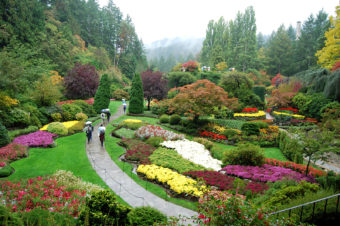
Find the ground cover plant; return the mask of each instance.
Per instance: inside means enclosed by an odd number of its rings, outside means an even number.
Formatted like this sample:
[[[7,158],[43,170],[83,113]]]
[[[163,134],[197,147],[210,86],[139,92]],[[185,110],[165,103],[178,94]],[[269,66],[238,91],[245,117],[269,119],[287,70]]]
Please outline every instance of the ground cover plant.
[[[136,161],[141,163],[142,164],[151,164],[149,157],[154,151],[156,148],[150,145],[149,145],[142,141],[137,139],[131,139],[123,138],[120,142],[121,145],[125,146],[127,150],[126,149],[125,159],[131,161]]]
[[[57,136],[58,135],[54,134],[44,131],[37,131],[26,135],[24,135],[17,137],[13,140],[13,143],[15,143],[31,147],[36,147],[43,146],[45,147],[53,144],[54,142],[53,138]]]
[[[148,125],[146,126],[140,127],[135,133],[136,137],[143,139],[146,139],[150,137],[162,137],[166,139],[167,140],[171,140],[184,139],[184,135],[174,133],[174,132],[167,130],[160,128],[162,127],[152,125]]]

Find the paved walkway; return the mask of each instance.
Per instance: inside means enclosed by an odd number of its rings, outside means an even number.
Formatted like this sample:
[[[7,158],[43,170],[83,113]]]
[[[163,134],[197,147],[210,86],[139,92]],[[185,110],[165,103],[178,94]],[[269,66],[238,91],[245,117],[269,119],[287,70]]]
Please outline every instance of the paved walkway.
[[[166,201],[162,199],[140,186],[118,167],[111,159],[104,147],[101,147],[97,131],[100,124],[99,124],[94,127],[94,130],[92,140],[90,144],[86,144],[86,149],[88,157],[93,167],[97,173],[110,188],[126,202],[133,207],[144,206],[150,206],[157,209],[162,212],[168,216],[174,216],[178,217],[179,215],[184,216],[190,217],[198,214],[198,213]],[[109,119],[114,120],[123,115],[123,109],[124,108],[120,107],[117,112]]]

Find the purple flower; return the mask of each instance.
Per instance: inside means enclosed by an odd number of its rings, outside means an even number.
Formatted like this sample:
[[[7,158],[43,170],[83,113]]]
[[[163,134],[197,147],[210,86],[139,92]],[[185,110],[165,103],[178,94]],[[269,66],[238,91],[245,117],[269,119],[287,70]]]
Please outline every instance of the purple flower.
[[[26,135],[24,135],[17,137],[13,140],[13,143],[15,143],[31,147],[38,146],[43,146],[45,147],[49,145],[53,144],[54,141],[53,138],[58,136],[55,134],[44,131],[40,131],[40,130]]]

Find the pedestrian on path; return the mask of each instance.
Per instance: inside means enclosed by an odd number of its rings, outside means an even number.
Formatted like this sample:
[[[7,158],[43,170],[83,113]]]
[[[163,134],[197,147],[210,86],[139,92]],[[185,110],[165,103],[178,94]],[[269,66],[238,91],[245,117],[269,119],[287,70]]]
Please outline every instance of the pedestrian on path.
[[[92,139],[92,133],[94,129],[92,125],[92,122],[88,121],[87,120],[85,128],[83,130],[86,134],[86,135],[88,142],[89,144]]]
[[[108,110],[107,115],[107,120],[109,124],[111,114],[110,113]]]
[[[123,104],[123,109],[125,115],[126,113],[126,108],[127,106],[125,102]]]
[[[104,125],[105,121],[106,116],[104,112],[102,112],[101,115],[102,122]]]
[[[103,145],[105,138],[105,128],[102,123],[98,129],[98,134],[101,144],[102,148],[103,146]]]

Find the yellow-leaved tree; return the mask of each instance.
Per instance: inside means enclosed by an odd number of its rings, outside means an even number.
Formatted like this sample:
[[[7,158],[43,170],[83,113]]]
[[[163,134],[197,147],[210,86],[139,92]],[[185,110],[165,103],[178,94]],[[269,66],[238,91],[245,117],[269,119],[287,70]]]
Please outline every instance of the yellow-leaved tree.
[[[325,47],[318,51],[317,51],[316,55],[318,58],[318,63],[322,65],[322,67],[326,68],[331,69],[334,64],[338,61],[340,61],[340,9],[340,5],[336,7],[336,13],[337,15],[335,19],[331,16],[330,17],[331,26],[327,32],[325,32],[326,41],[325,42]]]

